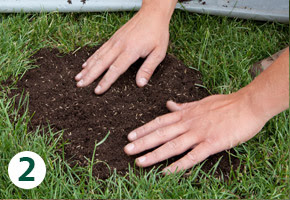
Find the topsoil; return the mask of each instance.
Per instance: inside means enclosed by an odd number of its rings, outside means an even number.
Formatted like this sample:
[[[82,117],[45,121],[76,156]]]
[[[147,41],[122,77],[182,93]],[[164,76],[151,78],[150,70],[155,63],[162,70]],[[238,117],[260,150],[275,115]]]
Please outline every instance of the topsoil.
[[[80,72],[81,66],[91,54],[92,55],[98,48],[83,48],[74,53],[64,55],[55,49],[43,49],[37,52],[32,58],[39,67],[28,71],[17,84],[17,90],[12,91],[12,95],[19,94],[24,90],[29,94],[29,111],[31,115],[34,113],[29,129],[33,130],[40,125],[47,126],[48,121],[55,131],[64,130],[63,139],[69,143],[65,147],[65,157],[71,165],[77,164],[84,166],[88,164],[87,158],[92,159],[95,143],[101,141],[107,134],[110,130],[110,134],[106,141],[96,148],[95,160],[105,161],[110,166],[110,170],[106,165],[101,163],[94,165],[93,174],[98,177],[104,179],[110,175],[110,171],[116,169],[119,174],[124,175],[128,170],[128,164],[134,166],[134,159],[138,156],[127,156],[122,149],[128,143],[127,134],[134,129],[150,121],[159,116],[169,112],[166,107],[166,100],[172,100],[179,102],[187,102],[199,100],[209,95],[206,90],[195,84],[202,84],[200,73],[187,67],[181,62],[171,55],[167,55],[163,62],[159,65],[149,83],[143,88],[137,88],[135,81],[136,72],[144,61],[140,59],[129,68],[106,93],[101,96],[95,95],[93,91],[96,86],[99,79],[86,88],[77,88],[74,78],[76,74]],[[227,152],[222,152],[208,158],[208,161],[203,165],[203,170],[207,171],[222,157],[217,172],[217,176],[222,172],[227,177],[231,168],[236,169],[239,165],[239,160],[231,156],[231,162]],[[175,160],[181,156],[169,159],[169,163]]]

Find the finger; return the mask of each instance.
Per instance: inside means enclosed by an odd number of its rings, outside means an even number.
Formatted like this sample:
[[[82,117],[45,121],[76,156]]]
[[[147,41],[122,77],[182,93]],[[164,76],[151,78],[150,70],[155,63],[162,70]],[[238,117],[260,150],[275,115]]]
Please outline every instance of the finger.
[[[96,79],[111,65],[113,61],[117,58],[119,51],[120,50],[116,49],[110,51],[105,55],[104,56],[99,58],[93,63],[95,65],[91,66],[90,65],[90,64],[81,71],[81,78],[79,82],[77,84],[78,87],[84,87],[90,84]]]
[[[180,122],[177,123],[173,124],[172,124],[168,126],[160,128],[145,136],[125,146],[124,150],[128,155],[132,155],[137,154],[146,150],[153,148],[171,140],[186,132],[188,128],[184,123]]]
[[[179,111],[190,107],[196,104],[196,102],[185,103],[181,103],[181,104],[171,101],[167,101],[166,105],[168,109],[172,112]]]
[[[141,87],[145,86],[148,82],[154,71],[158,65],[162,62],[165,57],[166,53],[166,50],[161,50],[157,48],[158,49],[153,50],[149,55],[142,65],[137,74],[136,78],[136,82],[139,87]]]
[[[172,164],[164,169],[163,171],[165,174],[177,172],[179,171],[188,169],[192,167],[200,162],[204,160],[211,155],[215,153],[211,145],[205,142],[198,144],[192,151],[191,151],[182,158]]]
[[[119,77],[122,74],[128,69],[130,65],[136,61],[139,57],[137,54],[130,54],[126,52],[125,52],[121,54],[110,67],[102,79],[99,83],[95,90],[96,95],[97,94],[101,94],[108,90],[111,86]]]
[[[95,62],[109,51],[111,46],[109,42],[107,42],[104,44],[91,56],[87,60],[82,66],[83,70],[85,68],[89,68],[95,65]],[[84,70],[86,71],[82,71],[75,76],[75,80],[78,81],[80,81],[84,76],[87,72],[89,70]]]
[[[128,139],[129,141],[133,141],[146,135],[147,134],[152,132],[159,128],[173,124],[181,120],[181,113],[177,112],[175,113],[169,113],[162,116],[156,118],[150,122],[134,130],[128,134]]]
[[[191,148],[193,145],[199,142],[198,138],[194,135],[192,136],[188,134],[183,134],[175,139],[171,140],[155,150],[147,154],[136,159],[136,164],[141,167],[146,167],[154,164],[169,158],[180,154]]]
[[[92,64],[92,61],[97,59],[97,58],[101,57],[107,53],[112,47],[113,42],[112,44],[111,40],[109,40],[103,44],[100,48],[96,50],[92,56],[90,56],[82,66],[83,68],[87,67],[91,62]]]

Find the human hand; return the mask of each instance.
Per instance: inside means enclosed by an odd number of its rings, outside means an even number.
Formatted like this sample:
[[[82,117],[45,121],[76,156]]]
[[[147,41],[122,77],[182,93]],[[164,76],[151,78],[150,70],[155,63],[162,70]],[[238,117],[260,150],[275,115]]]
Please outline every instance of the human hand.
[[[136,77],[137,86],[142,87],[147,84],[155,69],[164,58],[166,54],[169,38],[169,25],[171,14],[164,14],[161,8],[159,11],[150,7],[151,6],[157,5],[156,1],[148,5],[142,6],[141,10],[127,23],[122,27],[99,49],[83,64],[83,70],[75,77],[78,87],[84,87],[90,84],[101,75],[104,71],[108,69],[106,73],[95,89],[95,94],[101,94],[110,88],[110,87],[118,78],[122,74],[138,59],[147,57],[144,63],[139,70]]]
[[[196,102],[180,104],[175,103],[171,101],[167,101],[167,106],[171,113],[161,116],[139,128],[131,132],[128,136],[131,143],[125,146],[124,151],[129,155],[134,155],[161,145],[161,146],[149,153],[136,159],[136,164],[141,167],[146,167],[182,153],[190,149],[192,149],[189,153],[163,170],[166,173],[178,171],[190,168],[207,158],[208,156],[233,147],[248,140],[258,133],[267,121],[263,118],[256,115],[255,109],[252,105],[248,95],[242,91],[228,95],[213,95]]]

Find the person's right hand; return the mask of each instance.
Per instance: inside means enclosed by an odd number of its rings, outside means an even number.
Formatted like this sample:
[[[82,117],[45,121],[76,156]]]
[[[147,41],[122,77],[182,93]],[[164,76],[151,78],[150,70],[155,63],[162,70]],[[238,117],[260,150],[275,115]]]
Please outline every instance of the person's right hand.
[[[155,69],[165,57],[169,39],[169,24],[171,15],[166,14],[155,8],[149,7],[153,5],[143,6],[137,14],[128,22],[122,27],[99,49],[83,64],[83,70],[75,77],[78,87],[84,87],[89,85],[96,79],[106,70],[108,70],[95,89],[95,94],[101,94],[108,90],[113,83],[117,80],[119,76],[125,72],[129,67],[132,64],[141,57],[143,58],[147,57],[147,58],[137,73],[136,80],[138,86],[142,87],[147,84]]]

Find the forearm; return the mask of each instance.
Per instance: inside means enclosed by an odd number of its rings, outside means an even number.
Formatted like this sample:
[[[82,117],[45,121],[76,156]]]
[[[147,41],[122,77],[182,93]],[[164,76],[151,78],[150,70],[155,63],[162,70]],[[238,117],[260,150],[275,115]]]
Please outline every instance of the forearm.
[[[241,92],[245,91],[248,95],[250,103],[252,109],[258,116],[263,118],[267,121],[279,113],[289,108],[289,47],[272,65],[263,72],[251,83],[247,86],[241,90]]]
[[[149,15],[153,15],[156,17],[164,19],[169,24],[171,17],[174,11],[175,7],[177,3],[177,0],[143,0],[141,9],[140,10],[141,12],[145,12],[149,14]]]

